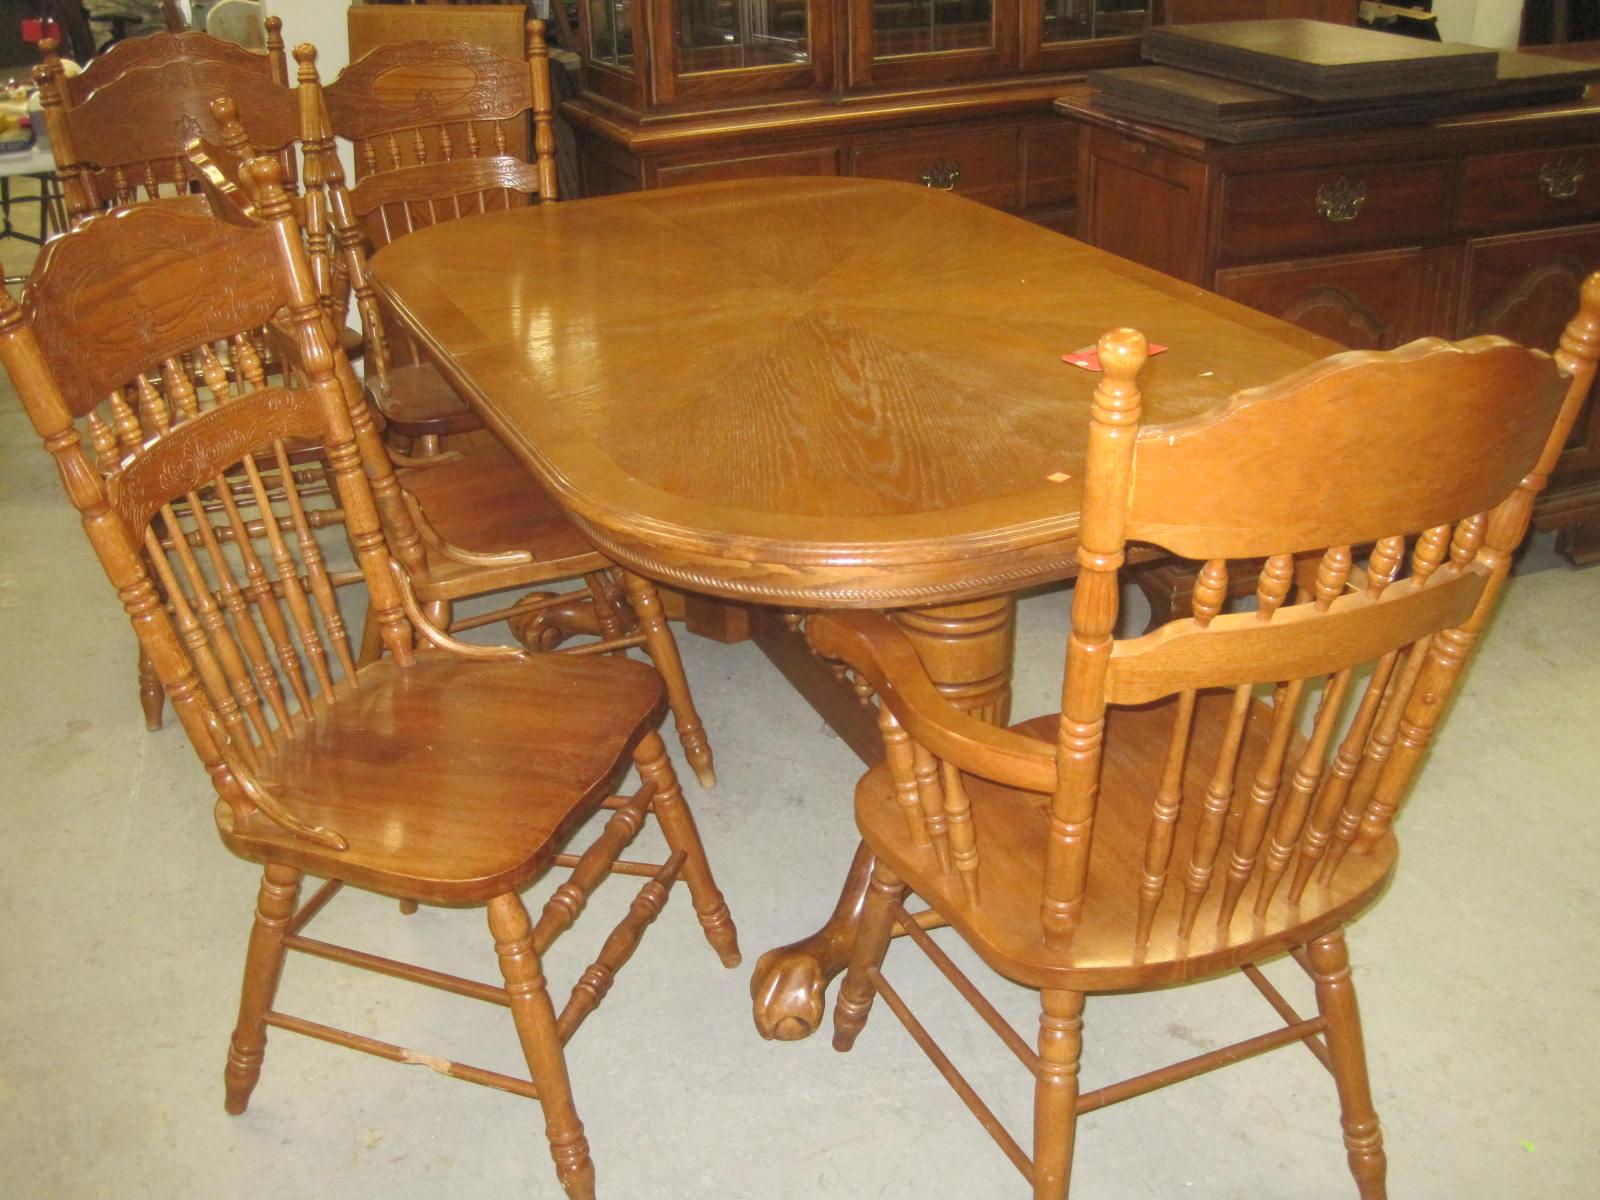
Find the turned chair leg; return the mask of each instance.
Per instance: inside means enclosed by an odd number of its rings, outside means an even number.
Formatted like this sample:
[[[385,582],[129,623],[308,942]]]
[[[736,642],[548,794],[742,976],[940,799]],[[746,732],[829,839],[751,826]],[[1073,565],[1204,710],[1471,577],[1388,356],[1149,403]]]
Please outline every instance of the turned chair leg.
[[[280,978],[285,955],[283,940],[285,929],[295,909],[302,873],[288,866],[273,864],[265,868],[260,886],[255,919],[249,942],[238,1019],[232,1036],[225,1069],[225,1109],[231,1115],[243,1114],[260,1074],[266,1044],[265,1014],[270,1010]]]
[[[664,680],[677,731],[685,754],[701,785],[707,789],[715,785],[715,775],[712,754],[701,720],[695,708],[676,643],[664,616],[658,592],[652,582],[625,570],[622,577],[629,602],[639,620],[647,653]]]
[[[625,632],[621,618],[612,600],[610,592],[602,575],[598,573],[591,573],[585,576],[585,582],[591,598],[594,615],[601,637],[608,641],[623,637]]]
[[[1327,1042],[1341,1109],[1341,1121],[1349,1165],[1362,1200],[1383,1200],[1386,1196],[1386,1161],[1379,1122],[1372,1102],[1357,1001],[1342,928],[1311,942],[1308,951],[1319,1012],[1328,1021]]]
[[[138,661],[139,695],[147,730],[153,732],[162,729],[165,692],[152,663],[141,646]]]
[[[868,973],[882,966],[894,926],[890,907],[905,895],[906,888],[880,859],[875,865],[851,951],[846,974],[835,1002],[833,1048],[841,1052],[849,1051],[866,1023],[876,992]]]
[[[736,967],[741,960],[736,931],[726,902],[715,882],[695,823],[659,734],[653,731],[643,738],[634,752],[634,761],[643,780],[656,786],[653,810],[671,851],[685,854],[682,875],[690,890],[693,905],[708,941],[726,967]]]
[[[1041,994],[1042,1008],[1038,1046],[1039,1066],[1035,1092],[1033,1173],[1035,1200],[1066,1200],[1069,1190],[1075,1135],[1082,1033],[1083,993],[1045,989]]]
[[[595,1172],[581,1120],[577,1116],[553,1008],[532,939],[532,930],[525,907],[514,892],[496,897],[488,903],[488,920],[510,1002],[511,1012],[545,1119],[547,1136],[560,1184],[572,1200],[595,1200]]]

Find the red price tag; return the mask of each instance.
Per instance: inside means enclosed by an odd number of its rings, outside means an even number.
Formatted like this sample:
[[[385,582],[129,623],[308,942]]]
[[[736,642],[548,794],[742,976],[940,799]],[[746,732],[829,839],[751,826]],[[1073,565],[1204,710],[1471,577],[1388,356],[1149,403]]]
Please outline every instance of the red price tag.
[[[1101,372],[1102,368],[1096,346],[1090,346],[1062,356],[1062,361],[1092,372]],[[1148,343],[1148,356],[1153,357],[1167,350],[1164,344]]]

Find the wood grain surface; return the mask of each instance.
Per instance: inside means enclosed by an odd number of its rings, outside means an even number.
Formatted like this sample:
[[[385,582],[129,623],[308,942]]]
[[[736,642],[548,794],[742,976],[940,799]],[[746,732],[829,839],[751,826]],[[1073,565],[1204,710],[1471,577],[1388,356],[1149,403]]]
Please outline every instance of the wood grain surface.
[[[1334,348],[1315,336],[1035,226],[952,196],[884,181],[843,178],[719,183],[495,214],[417,232],[374,257],[377,286],[442,370],[604,550],[627,565],[689,589],[760,602],[849,607],[939,603],[1008,590],[1072,573],[1089,407],[1097,376],[1060,361],[1110,328],[1134,323],[1172,350],[1152,360],[1145,377],[1148,412],[1157,423],[1208,411],[1238,389],[1277,379]]]

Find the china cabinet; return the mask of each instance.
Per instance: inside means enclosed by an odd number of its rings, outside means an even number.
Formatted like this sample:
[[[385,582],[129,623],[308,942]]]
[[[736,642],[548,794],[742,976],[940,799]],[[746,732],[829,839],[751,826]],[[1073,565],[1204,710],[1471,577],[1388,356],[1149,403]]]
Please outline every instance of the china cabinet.
[[[579,29],[584,58],[584,91],[562,110],[577,131],[586,193],[595,195],[722,179],[788,175],[857,175],[906,181],[955,192],[1068,231],[1072,223],[1077,127],[1050,117],[1050,101],[1087,68],[1138,61],[1138,34],[1166,11],[1143,0],[582,0]],[[1355,0],[1252,0],[1252,15],[1354,20]],[[1183,0],[1182,20],[1234,14],[1241,0]]]

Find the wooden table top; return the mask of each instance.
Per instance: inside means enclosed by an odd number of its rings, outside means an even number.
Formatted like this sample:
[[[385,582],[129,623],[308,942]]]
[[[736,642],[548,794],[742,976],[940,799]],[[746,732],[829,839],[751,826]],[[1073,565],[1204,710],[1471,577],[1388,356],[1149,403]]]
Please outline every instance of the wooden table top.
[[[1062,354],[1092,344],[1105,329],[1130,324],[1168,347],[1143,372],[1146,424],[1180,419],[1213,407],[1236,389],[1266,383],[1338,348],[1297,328],[1002,213],[934,190],[859,178],[744,180],[532,207],[437,225],[400,239],[373,258],[377,285],[444,372],[595,541],[618,562],[672,584],[739,600],[818,607],[932,605],[1001,592],[1072,573],[1090,398],[1098,375],[1061,362]]]

